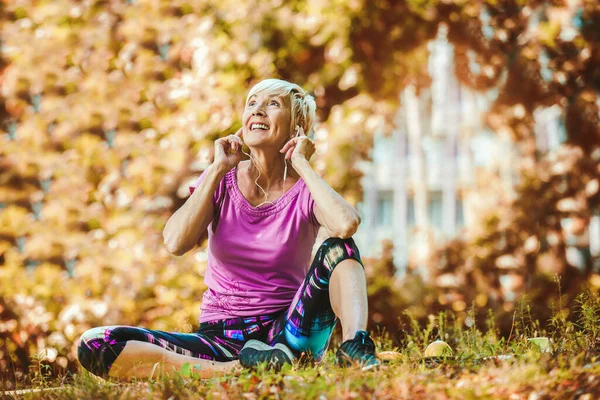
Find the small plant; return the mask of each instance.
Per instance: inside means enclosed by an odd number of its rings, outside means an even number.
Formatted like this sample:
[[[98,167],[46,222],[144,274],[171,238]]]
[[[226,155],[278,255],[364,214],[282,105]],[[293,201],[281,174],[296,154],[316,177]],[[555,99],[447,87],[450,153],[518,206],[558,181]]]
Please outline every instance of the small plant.
[[[476,311],[475,306],[474,304],[467,310],[467,316],[465,320],[465,325],[467,329],[465,333],[465,342],[466,348],[470,354],[476,355],[480,353],[482,338],[481,332],[478,330],[476,322]]]
[[[557,286],[558,294],[558,304],[550,304],[552,314],[548,322],[548,326],[554,345],[554,351],[557,353],[574,351],[572,336],[575,330],[572,322],[568,320],[570,312],[563,304],[563,297],[561,287],[561,278],[557,274],[554,279]]]
[[[438,334],[438,338],[442,340],[448,340],[449,336],[447,331],[448,327],[447,328],[448,322],[447,313],[443,311],[438,312],[437,320]]]
[[[598,349],[600,345],[600,297],[588,289],[578,295],[576,299],[576,311],[578,314],[577,322],[582,334],[584,342],[584,350],[591,351]]]
[[[531,306],[527,295],[523,295],[519,300],[515,311],[517,316],[515,320],[515,331],[516,337],[521,339],[529,337],[534,336],[532,326],[533,328],[533,319],[531,315]]]
[[[494,356],[498,355],[504,344],[506,338],[500,338],[499,332],[496,323],[496,318],[493,311],[490,309],[488,309],[485,321],[486,332],[483,338],[484,342],[483,347],[483,354],[486,356]]]
[[[49,379],[52,375],[52,370],[51,366],[44,362],[47,358],[47,351],[43,350],[38,353],[31,356],[32,364],[30,365],[30,369],[31,383],[35,386],[44,388],[49,386],[50,379]]]

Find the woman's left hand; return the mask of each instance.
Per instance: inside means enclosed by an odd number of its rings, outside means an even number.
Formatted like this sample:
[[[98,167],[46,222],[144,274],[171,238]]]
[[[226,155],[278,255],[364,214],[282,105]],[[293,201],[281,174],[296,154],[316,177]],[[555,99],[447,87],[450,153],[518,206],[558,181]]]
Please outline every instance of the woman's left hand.
[[[305,135],[304,130],[300,127],[299,135],[296,137],[289,140],[280,151],[281,153],[285,153],[285,159],[291,160],[293,165],[295,160],[299,160],[303,159],[308,161],[315,152],[315,147],[314,142]]]

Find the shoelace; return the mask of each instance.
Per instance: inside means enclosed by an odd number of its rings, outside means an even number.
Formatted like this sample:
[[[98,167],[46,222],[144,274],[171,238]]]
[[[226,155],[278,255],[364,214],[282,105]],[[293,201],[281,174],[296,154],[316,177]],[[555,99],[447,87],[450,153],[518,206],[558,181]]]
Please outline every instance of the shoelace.
[[[360,340],[361,344],[366,345],[366,340],[365,340],[367,336],[367,334],[363,332],[359,332]]]

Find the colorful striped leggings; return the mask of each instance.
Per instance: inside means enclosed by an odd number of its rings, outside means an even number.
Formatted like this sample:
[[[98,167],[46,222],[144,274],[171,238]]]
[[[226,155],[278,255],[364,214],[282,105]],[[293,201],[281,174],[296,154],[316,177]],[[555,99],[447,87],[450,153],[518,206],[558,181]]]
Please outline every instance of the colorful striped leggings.
[[[106,326],[88,330],[82,335],[78,347],[78,358],[84,368],[98,376],[107,377],[111,366],[129,340],[134,340],[151,343],[182,355],[224,362],[236,360],[245,342],[251,339],[256,339],[272,345],[279,343],[285,344],[298,356],[304,353],[317,360],[321,359],[328,346],[330,338],[337,321],[329,300],[329,279],[334,268],[344,259],[355,259],[362,265],[358,249],[352,239],[327,238],[320,247],[317,252],[306,277],[289,308],[273,314],[261,316],[235,318],[201,323],[197,333],[183,333],[167,332],[127,326]]]

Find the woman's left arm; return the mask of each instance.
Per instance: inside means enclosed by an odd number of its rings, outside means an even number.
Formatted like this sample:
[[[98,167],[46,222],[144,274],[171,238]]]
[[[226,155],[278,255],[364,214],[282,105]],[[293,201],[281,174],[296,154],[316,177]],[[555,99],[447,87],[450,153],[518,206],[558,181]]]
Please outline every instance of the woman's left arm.
[[[318,221],[327,231],[328,235],[332,237],[347,238],[351,237],[356,231],[360,223],[360,217],[357,210],[323,180],[312,168],[308,161],[314,152],[314,143],[302,133],[300,136],[289,141],[280,152],[286,152],[286,158],[291,158],[292,165],[305,182],[316,204],[314,210],[315,216]]]

